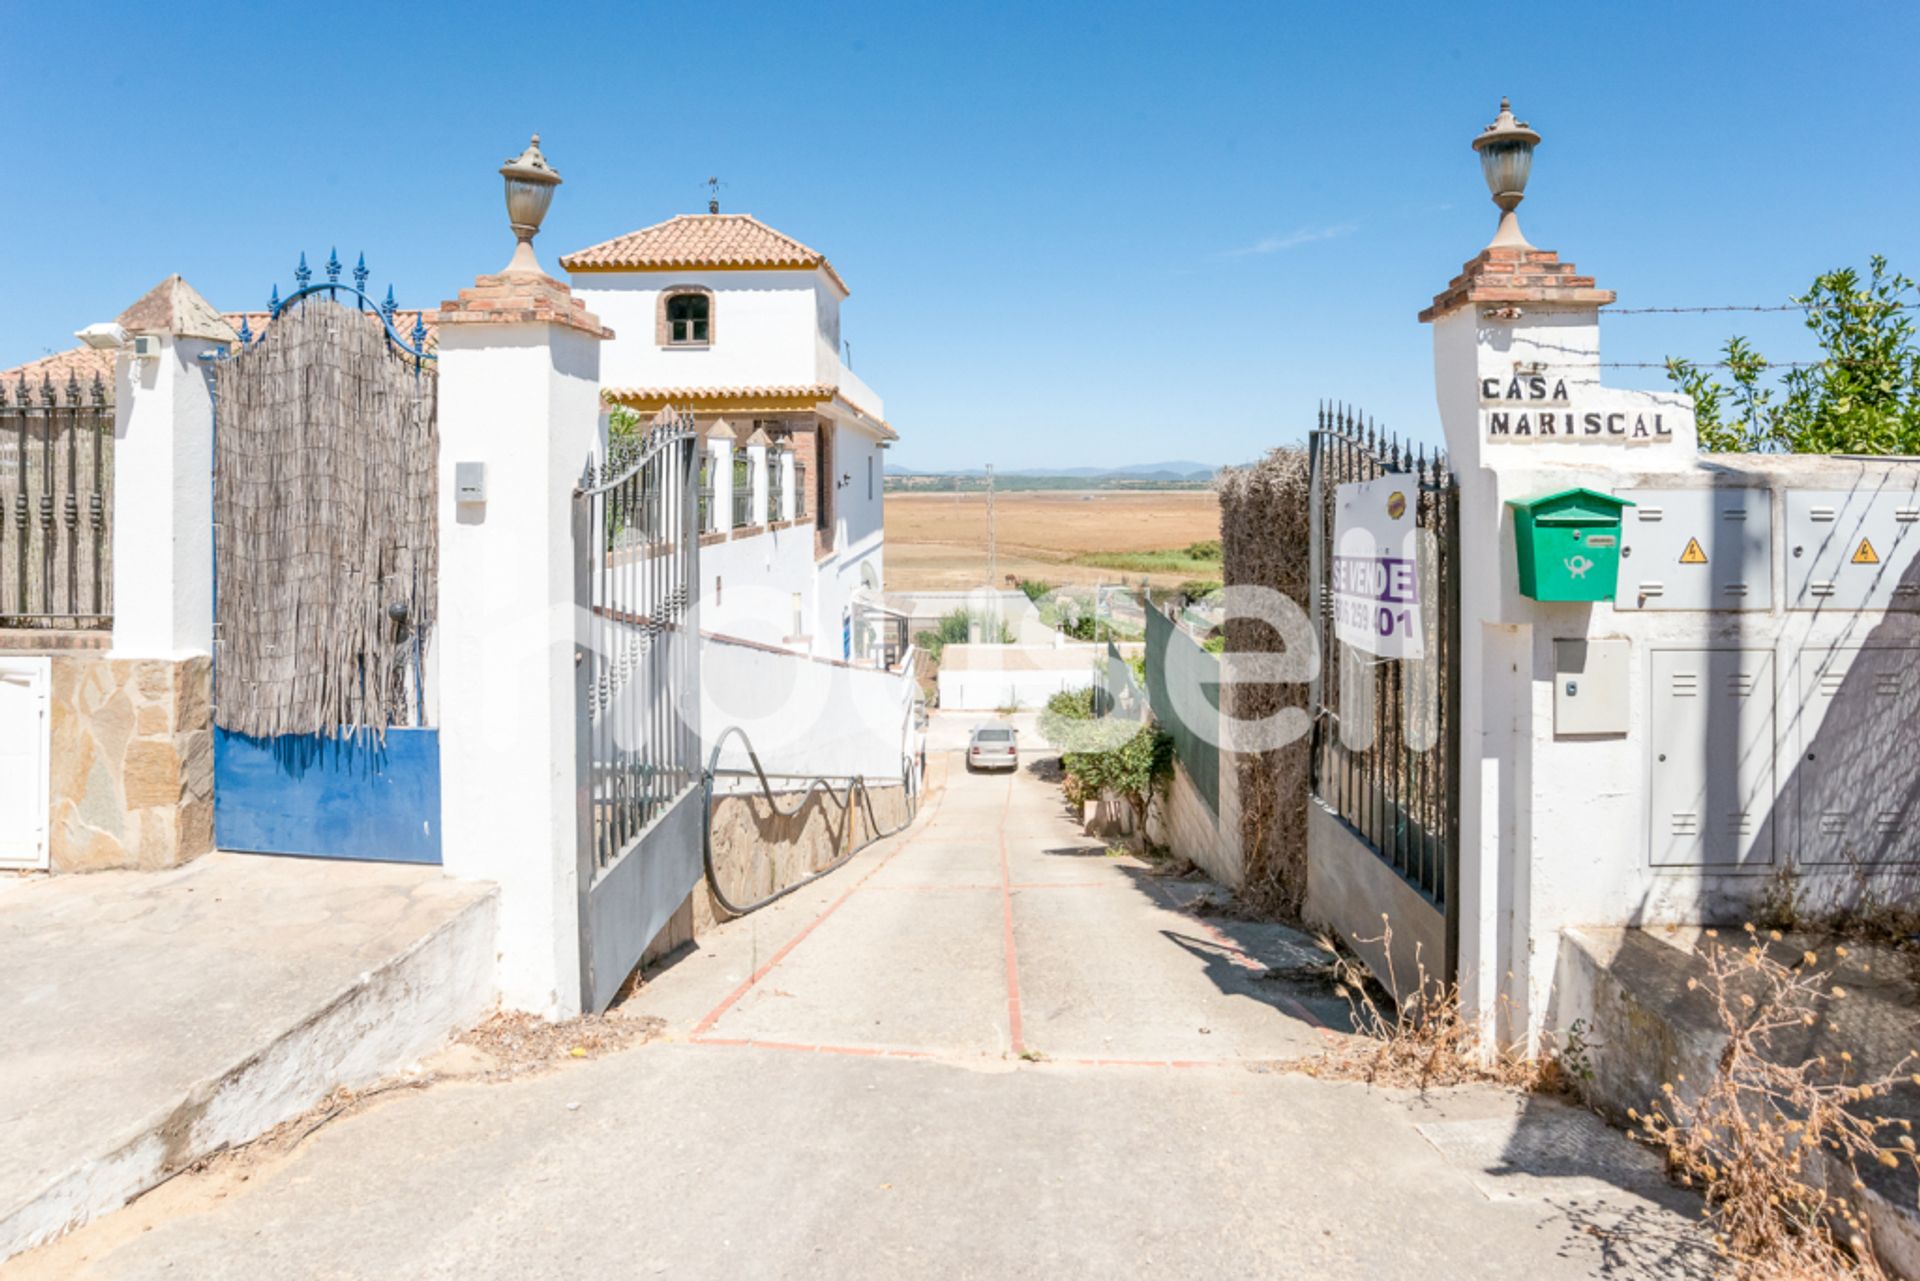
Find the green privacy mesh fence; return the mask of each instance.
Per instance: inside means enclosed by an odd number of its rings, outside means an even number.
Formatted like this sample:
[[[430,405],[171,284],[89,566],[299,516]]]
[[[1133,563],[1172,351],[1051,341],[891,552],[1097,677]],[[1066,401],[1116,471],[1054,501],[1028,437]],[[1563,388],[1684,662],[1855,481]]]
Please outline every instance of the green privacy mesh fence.
[[[1206,804],[1217,814],[1220,764],[1219,661],[1149,602],[1146,614],[1146,669],[1149,704],[1157,721],[1174,739],[1176,757]]]

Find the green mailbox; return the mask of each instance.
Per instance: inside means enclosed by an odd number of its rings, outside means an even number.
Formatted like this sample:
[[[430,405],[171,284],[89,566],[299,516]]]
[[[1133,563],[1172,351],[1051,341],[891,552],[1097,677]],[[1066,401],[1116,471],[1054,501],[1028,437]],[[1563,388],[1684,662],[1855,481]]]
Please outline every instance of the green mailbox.
[[[1614,598],[1618,574],[1623,509],[1633,503],[1599,491],[1576,487],[1530,500],[1513,500],[1507,504],[1513,509],[1520,592],[1538,601],[1594,601]]]

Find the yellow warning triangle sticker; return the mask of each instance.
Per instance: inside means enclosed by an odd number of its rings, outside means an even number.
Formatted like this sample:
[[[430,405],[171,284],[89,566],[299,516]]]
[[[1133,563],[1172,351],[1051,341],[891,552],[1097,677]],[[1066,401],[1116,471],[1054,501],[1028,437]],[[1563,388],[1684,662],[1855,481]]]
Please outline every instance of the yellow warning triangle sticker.
[[[1868,539],[1863,537],[1851,560],[1855,564],[1877,564],[1881,561]]]
[[[1680,564],[1708,564],[1708,559],[1697,538],[1690,538],[1688,543],[1679,560]]]

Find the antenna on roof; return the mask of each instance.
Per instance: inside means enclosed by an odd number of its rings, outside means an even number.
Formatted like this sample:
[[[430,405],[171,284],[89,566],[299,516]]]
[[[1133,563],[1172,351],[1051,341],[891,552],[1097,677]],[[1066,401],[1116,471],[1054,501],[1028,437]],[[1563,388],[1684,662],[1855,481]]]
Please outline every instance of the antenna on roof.
[[[709,187],[708,214],[718,214],[720,210],[718,195],[720,188],[725,185],[717,176],[710,176],[703,185]]]

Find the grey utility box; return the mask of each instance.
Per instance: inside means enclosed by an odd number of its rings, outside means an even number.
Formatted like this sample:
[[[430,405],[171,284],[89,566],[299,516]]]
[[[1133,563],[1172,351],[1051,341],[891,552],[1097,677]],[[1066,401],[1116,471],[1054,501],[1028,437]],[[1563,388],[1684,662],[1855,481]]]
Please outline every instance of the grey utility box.
[[[1630,727],[1630,642],[1622,638],[1599,639],[1555,639],[1553,643],[1554,669],[1554,734],[1559,735],[1625,735]]]
[[[1764,866],[1773,862],[1775,773],[1773,653],[1769,650],[1711,649],[1655,649],[1649,655],[1650,712],[1648,813],[1651,862],[1656,866]]]
[[[1635,489],[1618,491],[1617,496],[1634,504],[1625,510],[1615,608],[1628,610],[1769,610],[1772,605],[1772,492],[1766,489],[1713,488],[1709,489]]]
[[[1789,490],[1786,496],[1785,560],[1787,607],[1801,610],[1920,609],[1920,566],[1914,563],[1920,548],[1920,491],[1905,487],[1852,490]]]
[[[1908,648],[1821,647],[1801,651],[1797,666],[1801,700],[1793,772],[1799,820],[1799,862],[1862,867],[1920,861],[1920,754],[1914,751],[1911,728],[1920,718],[1920,651]]]

